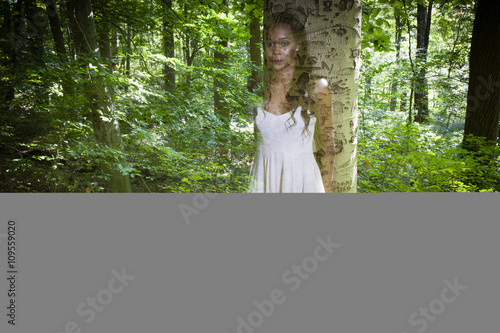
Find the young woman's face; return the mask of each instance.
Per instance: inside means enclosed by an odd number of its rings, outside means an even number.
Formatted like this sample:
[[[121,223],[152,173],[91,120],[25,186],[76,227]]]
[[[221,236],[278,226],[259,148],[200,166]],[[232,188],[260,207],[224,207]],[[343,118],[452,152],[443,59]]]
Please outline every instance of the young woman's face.
[[[269,31],[265,43],[265,53],[268,61],[272,68],[277,71],[280,71],[291,66],[295,66],[295,59],[296,51],[300,48],[300,44],[298,44],[292,31],[289,25],[283,24],[274,25]]]

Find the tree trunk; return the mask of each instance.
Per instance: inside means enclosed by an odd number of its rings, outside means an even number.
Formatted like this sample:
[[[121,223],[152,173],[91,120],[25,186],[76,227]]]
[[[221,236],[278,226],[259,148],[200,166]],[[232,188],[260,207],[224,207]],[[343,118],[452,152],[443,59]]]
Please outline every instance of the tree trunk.
[[[189,33],[185,33],[182,40],[183,44],[183,48],[184,58],[186,65],[189,69],[193,65],[196,55],[198,51],[198,46],[196,40],[192,39]],[[192,79],[191,70],[188,70],[186,74],[184,83],[187,88],[186,93],[189,97],[191,93],[190,87],[191,82],[192,84]],[[183,7],[183,13],[185,17],[187,17],[190,9],[186,2]]]
[[[370,105],[373,104],[372,94],[372,90],[373,74],[365,72],[366,80],[365,78],[364,96],[366,105]]]
[[[407,94],[406,92],[403,92],[401,97],[400,108],[400,112],[406,112],[406,108],[408,99]]]
[[[106,23],[102,23],[98,30],[98,40],[100,55],[102,59],[106,62],[108,72],[112,73],[112,66],[113,62],[112,57],[111,44],[109,32],[109,28]]]
[[[130,76],[130,72],[131,66],[130,68],[131,62],[131,56],[130,58],[131,50],[131,24],[129,21],[126,26],[127,30],[127,39],[126,44],[127,42],[126,59],[126,75],[129,76]]]
[[[22,66],[20,65],[27,60],[23,58],[23,54],[27,54],[28,52],[25,48],[27,42],[25,36],[24,38],[26,28],[24,23],[23,16],[23,0],[18,0],[13,6],[12,14],[13,24],[13,28],[9,39],[11,43],[13,50],[13,60],[12,67],[14,74],[18,68]]]
[[[30,55],[35,63],[39,65],[43,65],[43,56],[44,52],[43,37],[43,32],[47,24],[46,17],[44,12],[42,8],[38,7],[35,0],[25,0],[26,14],[26,18],[28,38],[30,49]]]
[[[114,104],[111,99],[104,78],[100,75],[92,77],[88,75],[84,88],[90,111],[88,115],[92,122],[97,142],[115,150],[123,151],[123,145],[118,122],[113,116]],[[97,41],[97,37],[92,8],[90,0],[72,0],[67,3],[68,14],[71,26],[72,34],[76,51],[86,59],[95,59],[95,67],[101,60]],[[104,165],[104,171],[111,174],[110,188],[112,192],[131,192],[130,181],[128,175],[124,175],[119,171],[117,167],[110,169]],[[83,66],[88,68],[93,63],[82,63]],[[126,162],[122,160],[120,162],[122,165]]]
[[[295,0],[264,0],[264,19],[265,25],[272,13],[279,12],[291,7],[306,14],[307,18],[306,28],[308,51],[308,55],[299,55],[299,65],[296,69],[310,71],[311,77],[324,78],[328,81],[332,99],[330,112],[318,114],[317,128],[318,140],[317,144],[318,152],[318,160],[321,170],[326,192],[357,192],[357,164],[358,96],[358,90],[360,62],[361,22],[362,9],[360,0],[309,1]],[[267,74],[264,72],[264,90],[268,89]],[[333,163],[333,171],[329,168]]]
[[[4,56],[0,58],[0,65],[4,68],[7,74],[3,80],[2,84],[0,86],[0,120],[5,124],[5,118],[9,115],[8,108],[8,104],[15,98],[15,90],[13,86],[14,68],[16,53],[16,47],[13,45],[14,41],[12,30],[12,26],[13,22],[11,12],[11,4],[8,2],[1,2],[0,7],[4,16],[3,23],[0,28],[0,34],[3,36],[9,36],[9,39],[0,39],[0,52]]]
[[[48,0],[46,7],[49,19],[51,31],[54,41],[57,54],[61,57],[66,57],[66,50],[64,42],[64,37],[62,31],[60,22],[59,17],[57,13],[55,0]]]
[[[163,2],[163,42],[164,56],[167,58],[172,58],[175,56],[174,52],[175,48],[173,16],[172,13],[172,0],[167,0]],[[175,69],[165,63],[163,70],[165,90],[170,91],[175,89],[176,83],[176,76]]]
[[[261,89],[262,79],[261,74],[259,70],[262,66],[262,54],[261,49],[258,44],[261,43],[261,29],[260,16],[256,15],[256,11],[255,9],[250,12],[251,19],[250,26],[250,57],[252,65],[251,75],[249,87],[249,92],[256,92]],[[256,0],[251,0],[248,4],[256,6],[257,4]]]
[[[470,68],[466,116],[464,134],[464,144],[467,148],[466,139],[466,135],[473,135],[479,137],[483,137],[493,142],[497,142],[499,124],[500,106],[500,40],[498,37],[500,34],[500,26],[497,21],[500,16],[500,7],[495,1],[478,0],[476,14],[472,36],[470,56]]]
[[[216,74],[214,78],[214,107],[215,111],[222,119],[226,125],[229,129],[230,119],[229,107],[225,101],[222,93],[225,89],[227,84],[226,83],[227,80],[225,75],[221,74]],[[214,58],[215,68],[219,70],[224,70],[227,66],[228,57],[224,49],[229,49],[229,39],[225,32],[223,35],[219,36],[221,40],[219,44],[222,50],[214,52]],[[222,10],[227,13],[229,4],[227,0],[223,0],[222,3],[223,8]]]
[[[55,49],[58,56],[61,62],[67,62],[68,60],[67,53],[64,40],[64,36],[61,27],[61,25],[56,5],[55,0],[48,0],[46,4],[46,9],[48,14],[51,32],[54,40]],[[73,83],[71,78],[68,73],[63,73],[61,80],[63,91],[65,97],[71,96],[73,93]],[[64,111],[69,118],[74,118],[74,115],[69,111],[65,109]]]
[[[431,23],[431,19],[433,0],[429,1],[428,8],[422,5],[418,5],[417,32],[417,65],[420,67],[415,82],[416,83],[414,96],[415,106],[417,112],[415,121],[420,123],[427,122],[429,114],[428,105],[428,83],[426,77],[426,68],[427,56]]]
[[[390,104],[390,111],[395,112],[397,107],[397,102],[398,84],[400,68],[400,53],[402,36],[403,26],[400,16],[396,14],[395,18],[396,24],[396,34],[395,38],[396,54],[396,69],[394,70],[394,74],[393,81],[391,87],[391,96],[392,96]]]

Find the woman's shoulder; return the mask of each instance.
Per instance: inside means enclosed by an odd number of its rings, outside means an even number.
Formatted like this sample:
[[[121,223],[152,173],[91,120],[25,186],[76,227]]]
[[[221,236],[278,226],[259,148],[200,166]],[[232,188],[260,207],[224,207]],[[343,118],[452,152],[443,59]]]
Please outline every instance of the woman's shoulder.
[[[330,85],[326,79],[322,77],[319,77],[314,79],[311,87],[310,93],[311,91],[311,97],[313,101],[318,101],[323,100],[332,94]]]
[[[316,94],[321,93],[325,93],[329,91],[329,86],[328,82],[325,78],[317,77],[314,82],[315,84],[314,90]]]

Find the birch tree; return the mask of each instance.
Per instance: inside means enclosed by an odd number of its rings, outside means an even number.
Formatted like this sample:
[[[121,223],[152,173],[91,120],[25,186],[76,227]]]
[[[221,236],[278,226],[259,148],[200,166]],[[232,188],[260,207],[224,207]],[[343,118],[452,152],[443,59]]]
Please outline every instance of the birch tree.
[[[318,126],[316,130],[317,136],[317,157],[321,170],[326,192],[357,192],[357,159],[358,100],[357,99],[359,78],[361,31],[361,0],[306,1],[302,0],[264,0],[264,25],[266,26],[272,14],[290,8],[296,9],[306,15],[307,54],[299,54],[297,69],[309,71],[311,78],[323,78],[327,80],[331,94],[330,109],[316,112]],[[265,91],[268,82],[264,79]]]

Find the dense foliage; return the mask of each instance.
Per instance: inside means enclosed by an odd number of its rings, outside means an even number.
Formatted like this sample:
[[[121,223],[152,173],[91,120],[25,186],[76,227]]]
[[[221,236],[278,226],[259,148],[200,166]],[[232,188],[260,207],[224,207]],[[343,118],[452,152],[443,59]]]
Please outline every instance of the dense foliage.
[[[253,5],[240,1],[230,1],[226,9],[222,1],[175,1],[168,7],[165,0],[93,1],[97,31],[107,26],[113,52],[112,59],[94,58],[85,61],[89,66],[81,67],[82,58],[75,55],[64,5],[57,9],[68,54],[58,55],[43,1],[10,1],[2,4],[0,71],[2,86],[0,92],[0,191],[5,192],[109,192],[106,164],[131,176],[132,192],[245,192],[255,145],[252,108],[260,103],[259,95],[248,88],[252,68],[249,49],[249,23],[262,8],[258,1]],[[468,56],[474,18],[474,6],[468,1],[438,2],[434,9],[427,63],[419,64],[415,58],[416,5],[409,2],[364,0],[361,81],[359,87],[358,156],[358,192],[436,192],[500,191],[500,165],[498,145],[487,144],[479,138],[474,138],[475,150],[461,149],[467,96]],[[113,116],[118,120],[125,147],[124,152],[97,144],[90,120],[86,117],[85,82],[101,76],[114,103]],[[425,124],[413,121],[411,101],[416,68],[426,66],[429,85],[429,120]],[[214,110],[214,80],[221,80],[225,88],[219,96],[230,113],[230,124]],[[165,16],[174,27],[175,57],[166,56],[163,44]],[[164,87],[164,65],[176,70],[175,88]],[[39,9],[17,11],[19,3]],[[395,36],[398,30],[403,32],[399,47]],[[223,54],[224,63],[220,63],[214,54]],[[224,39],[229,39],[229,47],[221,46]],[[397,28],[396,16],[402,27]],[[23,29],[15,30],[18,23]]]

